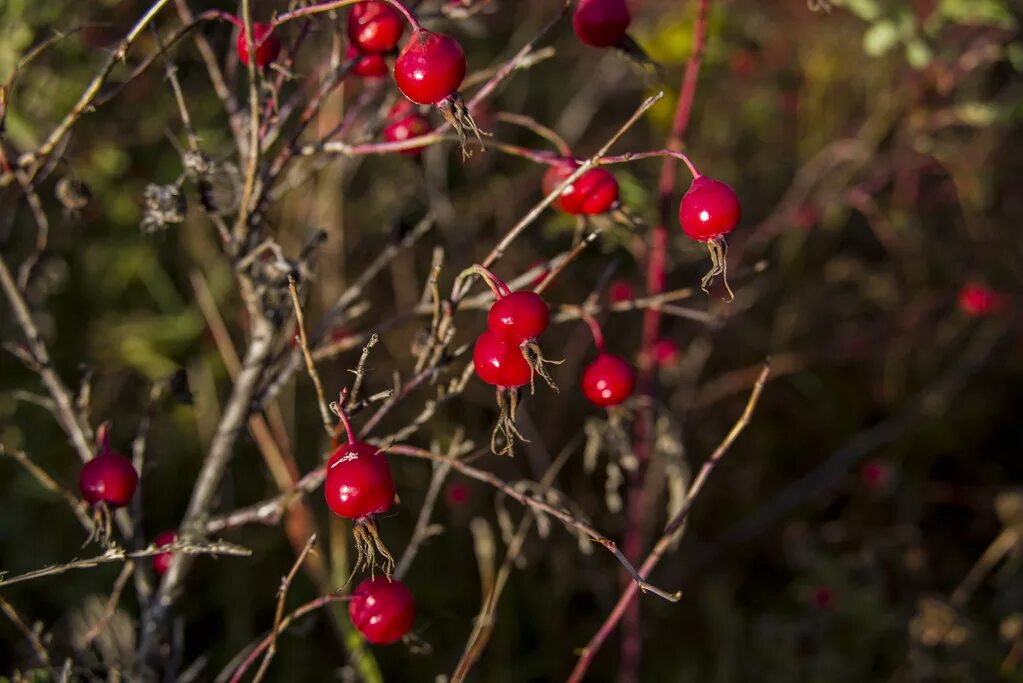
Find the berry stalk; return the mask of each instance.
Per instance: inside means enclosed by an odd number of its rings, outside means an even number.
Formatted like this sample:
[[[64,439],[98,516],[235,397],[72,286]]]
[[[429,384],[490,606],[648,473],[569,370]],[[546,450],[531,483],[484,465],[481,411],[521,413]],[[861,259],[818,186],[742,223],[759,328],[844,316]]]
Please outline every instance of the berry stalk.
[[[273,22],[274,27],[290,21],[319,13],[325,12],[356,4],[366,0],[335,0],[332,1],[300,8],[278,15]],[[413,13],[402,3],[398,0],[383,0],[400,12],[413,28],[413,30],[421,30],[421,25]]]

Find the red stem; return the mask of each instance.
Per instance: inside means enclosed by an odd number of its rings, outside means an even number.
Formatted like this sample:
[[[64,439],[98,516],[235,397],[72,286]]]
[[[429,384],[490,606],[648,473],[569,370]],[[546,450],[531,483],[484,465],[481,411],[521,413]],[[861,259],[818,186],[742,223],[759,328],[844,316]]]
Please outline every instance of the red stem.
[[[346,411],[344,407],[344,403],[347,397],[348,392],[347,388],[343,388],[340,393],[339,399],[337,405],[337,413],[347,435],[348,443],[351,445],[357,444],[357,440]]]
[[[630,561],[637,562],[641,556],[647,508],[644,492],[644,482],[652,429],[652,414],[648,403],[641,406],[636,420],[634,450],[640,464],[630,480],[627,514],[628,519],[623,551]],[[668,227],[671,217],[672,200],[677,178],[677,165],[673,154],[664,158],[659,181],[659,221],[651,234],[646,277],[647,294],[654,297],[664,291]],[[693,49],[685,70],[670,134],[665,146],[668,150],[681,153],[683,139],[689,125],[706,38],[710,0],[700,0],[694,27]],[[619,681],[635,681],[640,664],[641,643],[639,604],[633,599],[624,604],[628,607],[611,614],[598,636],[602,636],[580,659],[570,681],[578,681],[614,625],[625,613]],[[642,351],[640,355],[640,393],[649,395],[653,393],[655,376],[655,346],[659,336],[660,312],[658,308],[649,308],[644,315]],[[699,174],[690,163],[690,170],[696,178]]]
[[[588,326],[593,337],[594,343],[598,353],[604,353],[605,347],[604,338],[600,327],[596,320],[589,314],[582,312],[581,313],[580,317]]]
[[[244,29],[243,22],[236,16],[232,14],[218,10],[208,10],[210,11],[204,12],[202,16],[211,16],[225,20],[235,25],[236,27]]]
[[[510,295],[511,291],[507,284],[500,279],[491,271],[487,268],[479,264],[474,264],[473,270],[483,278],[494,293],[496,299],[500,299],[504,296]]]

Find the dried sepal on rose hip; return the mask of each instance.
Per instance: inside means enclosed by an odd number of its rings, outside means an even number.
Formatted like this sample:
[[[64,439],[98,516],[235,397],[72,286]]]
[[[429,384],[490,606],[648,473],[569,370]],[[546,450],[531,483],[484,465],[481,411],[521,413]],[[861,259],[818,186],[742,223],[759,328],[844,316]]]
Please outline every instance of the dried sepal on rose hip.
[[[382,557],[381,568],[388,577],[394,566],[394,559],[380,538],[375,516],[387,512],[395,501],[396,489],[386,455],[376,447],[358,440],[343,406],[348,390],[342,390],[338,402],[331,404],[331,408],[339,418],[347,436],[347,442],[338,447],[328,460],[324,485],[324,494],[327,505],[334,514],[352,520],[357,559],[353,574],[364,568],[372,570],[376,565],[377,553]]]
[[[397,86],[403,95],[416,104],[437,106],[445,118],[454,128],[460,139],[463,155],[468,156],[466,144],[466,130],[471,131],[482,146],[481,134],[458,90],[466,74],[467,64],[463,49],[455,39],[443,34],[416,28],[399,54],[394,67],[394,75]]]
[[[351,621],[355,627],[370,643],[378,645],[390,644],[402,638],[411,628],[415,615],[415,601],[412,593],[405,584],[396,579],[385,577],[372,577],[361,582],[352,592],[348,608]]]
[[[738,224],[741,218],[741,206],[734,190],[726,183],[696,174],[690,187],[680,202],[679,211],[680,226],[687,236],[696,241],[706,243],[711,256],[712,268],[701,280],[701,287],[707,293],[710,282],[717,276],[721,274],[728,296],[725,301],[730,301],[735,297],[727,282],[727,246],[725,238]]]
[[[482,266],[475,265],[460,274],[460,280],[474,274],[481,276],[494,293],[496,300],[488,312],[488,329],[479,336],[473,350],[474,369],[481,380],[495,387],[499,413],[499,418],[492,433],[491,448],[495,454],[512,455],[514,439],[525,440],[514,424],[520,389],[528,383],[533,391],[535,376],[540,375],[553,389],[558,390],[545,366],[550,363],[559,364],[564,361],[552,361],[544,357],[539,344],[539,338],[546,329],[550,320],[549,307],[538,293],[526,290],[511,292],[507,285]]]

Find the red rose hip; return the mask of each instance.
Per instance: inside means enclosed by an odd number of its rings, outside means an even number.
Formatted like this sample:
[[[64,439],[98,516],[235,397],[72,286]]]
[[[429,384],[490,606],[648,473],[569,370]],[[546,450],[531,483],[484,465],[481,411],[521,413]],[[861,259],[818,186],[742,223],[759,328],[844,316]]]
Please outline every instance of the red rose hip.
[[[958,304],[961,310],[968,315],[975,317],[990,315],[1000,312],[1006,304],[1006,296],[980,283],[968,283],[960,290]]]
[[[597,215],[613,210],[619,202],[619,185],[614,175],[606,169],[599,167],[590,169],[563,190],[555,205],[563,211],[573,215]],[[560,163],[550,167],[543,178],[542,185],[545,194],[549,194],[573,173],[579,165],[574,163]]]
[[[437,104],[456,92],[464,79],[467,66],[464,52],[458,42],[448,36],[420,29],[413,32],[409,40],[398,56],[394,70],[395,80],[400,91],[410,100],[418,104]]]
[[[488,313],[488,329],[495,335],[506,342],[517,345],[538,337],[547,328],[550,318],[549,307],[541,296],[532,291],[520,290],[506,295],[493,303]]]
[[[601,353],[594,362],[587,367],[583,374],[581,383],[584,394],[590,402],[600,407],[609,407],[621,404],[632,394],[635,386],[635,372],[629,363],[620,357],[606,353]]]
[[[98,455],[83,465],[79,478],[79,489],[83,498],[90,504],[104,503],[111,508],[123,507],[131,501],[138,483],[138,476],[130,460],[115,452],[104,450]]]
[[[517,388],[530,383],[532,371],[521,350],[517,344],[506,342],[488,330],[480,335],[474,347],[473,358],[476,373],[485,383],[504,388]]]
[[[375,447],[365,442],[355,442],[341,445],[331,457],[328,463],[324,488],[325,498],[329,508],[337,515],[350,519],[357,519],[385,512],[393,505],[395,494],[395,486],[386,456]]]
[[[389,71],[387,64],[381,55],[373,53],[364,53],[350,44],[346,52],[346,59],[353,62],[352,69],[352,73],[364,78],[380,78],[386,76]]]
[[[364,581],[357,586],[353,592],[349,604],[349,615],[354,626],[370,643],[382,645],[395,642],[407,633],[413,624],[415,613],[415,600],[410,590],[399,581],[385,577],[375,577]]]
[[[281,49],[281,41],[273,31],[273,26],[265,23],[253,23],[252,28],[252,37],[256,46],[255,53],[255,65],[260,68],[265,68],[279,56]],[[239,34],[236,45],[237,54],[242,64],[248,66],[250,59],[250,52],[245,33],[244,27],[242,27]]]
[[[157,575],[161,576],[166,573],[169,568],[174,555],[174,552],[165,552],[153,556],[152,561],[152,565],[154,570]],[[154,542],[157,547],[163,547],[174,543],[177,539],[177,535],[175,531],[166,531],[159,534],[155,537]]]
[[[383,130],[384,139],[388,142],[401,142],[428,134],[432,129],[429,119],[418,113],[412,113],[406,116],[393,120]],[[414,147],[401,150],[400,153],[407,156],[418,157],[422,154],[422,147]]]
[[[347,34],[353,45],[365,53],[386,53],[395,49],[405,29],[405,21],[398,11],[387,3],[379,0],[370,0],[353,5],[347,20]]]
[[[741,217],[741,207],[736,194],[728,184],[699,175],[694,181],[680,202],[679,213],[680,224],[685,234],[696,241],[705,242],[717,239],[734,230]]]
[[[600,48],[614,46],[624,37],[631,20],[626,0],[580,0],[573,16],[573,27],[580,40],[587,45]]]

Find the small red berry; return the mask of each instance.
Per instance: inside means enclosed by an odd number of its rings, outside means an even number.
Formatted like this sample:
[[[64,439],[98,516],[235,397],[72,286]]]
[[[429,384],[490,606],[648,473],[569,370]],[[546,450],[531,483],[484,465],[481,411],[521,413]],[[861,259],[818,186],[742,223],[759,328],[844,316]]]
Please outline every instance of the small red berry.
[[[628,280],[615,280],[610,284],[608,294],[611,302],[616,303],[633,300],[634,296],[634,287]]]
[[[165,552],[153,556],[152,561],[152,565],[156,574],[161,576],[166,573],[170,566],[174,553],[172,552]],[[175,531],[166,531],[159,534],[155,537],[154,542],[157,547],[161,547],[169,545],[173,543],[177,540],[177,535]]]
[[[605,213],[615,208],[619,200],[619,185],[614,175],[605,168],[596,167],[589,170],[564,189],[555,203],[562,211],[574,215],[593,215]],[[544,193],[549,194],[578,168],[578,164],[572,162],[552,165],[545,174],[542,183]]]
[[[488,313],[488,327],[490,331],[504,341],[517,345],[538,337],[547,328],[550,318],[550,309],[540,294],[527,290],[520,290],[509,294],[495,301]]]
[[[252,28],[252,37],[256,45],[255,60],[256,67],[265,68],[277,58],[281,50],[281,41],[273,31],[273,26],[265,23],[253,23]],[[237,39],[236,47],[239,59],[245,65],[249,65],[250,53],[249,46],[246,40],[244,28],[242,28]]]
[[[406,634],[413,624],[415,613],[415,600],[410,590],[400,581],[381,576],[362,581],[352,593],[352,598],[349,604],[349,615],[354,626],[369,642],[380,645],[393,643]]]
[[[616,45],[623,37],[631,21],[626,0],[580,0],[573,16],[573,26],[577,35],[584,44],[600,48]]]
[[[621,404],[632,394],[635,386],[635,373],[631,365],[620,357],[605,353],[601,353],[584,371],[581,382],[583,391],[587,399],[599,407],[609,407]]]
[[[456,507],[460,507],[466,504],[469,500],[470,494],[469,489],[465,484],[456,482],[448,486],[446,490],[446,499],[449,506]]]
[[[457,91],[464,78],[467,66],[464,52],[458,42],[448,36],[420,29],[413,32],[397,59],[394,70],[395,80],[400,91],[410,100],[418,104],[437,104]]]
[[[418,137],[428,134],[432,129],[429,119],[418,113],[413,113],[407,116],[394,120],[385,127],[383,133],[385,140],[389,142],[399,142]],[[400,153],[409,156],[416,157],[421,156],[423,147],[415,147],[401,150]]]
[[[476,373],[484,382],[498,387],[515,388],[529,384],[532,372],[530,367],[518,345],[504,341],[492,332],[488,331],[480,335],[474,347],[473,358]]]
[[[728,233],[735,228],[741,217],[741,209],[736,193],[728,184],[699,175],[681,200],[679,211],[679,221],[684,232],[692,239],[702,242],[712,241]]]
[[[660,339],[655,343],[654,350],[655,359],[658,365],[664,365],[672,363],[678,358],[679,350],[678,345],[673,341],[669,339]]]
[[[349,45],[346,52],[346,59],[354,62],[352,69],[352,73],[364,78],[378,78],[386,76],[389,71],[387,64],[383,57],[379,54],[371,53],[363,53],[353,45]]]
[[[350,11],[347,21],[347,32],[352,44],[364,53],[386,53],[395,49],[405,29],[404,18],[388,3],[377,0],[369,0],[356,4]]]
[[[876,491],[884,491],[888,488],[892,480],[892,468],[887,462],[877,459],[872,459],[863,463],[860,472],[860,477],[864,484],[869,488]]]
[[[82,497],[90,504],[104,502],[110,508],[123,507],[130,502],[135,492],[138,482],[138,476],[130,460],[120,454],[110,451],[104,451],[83,465],[79,478],[79,487]]]
[[[995,314],[999,312],[1005,307],[1007,300],[1004,295],[980,283],[968,283],[962,287],[959,294],[958,303],[961,310],[968,315],[975,317]]]
[[[393,504],[396,490],[386,456],[374,446],[364,442],[342,444],[329,459],[324,487],[325,498],[329,508],[337,515],[351,519],[360,519],[367,516],[386,512]]]

